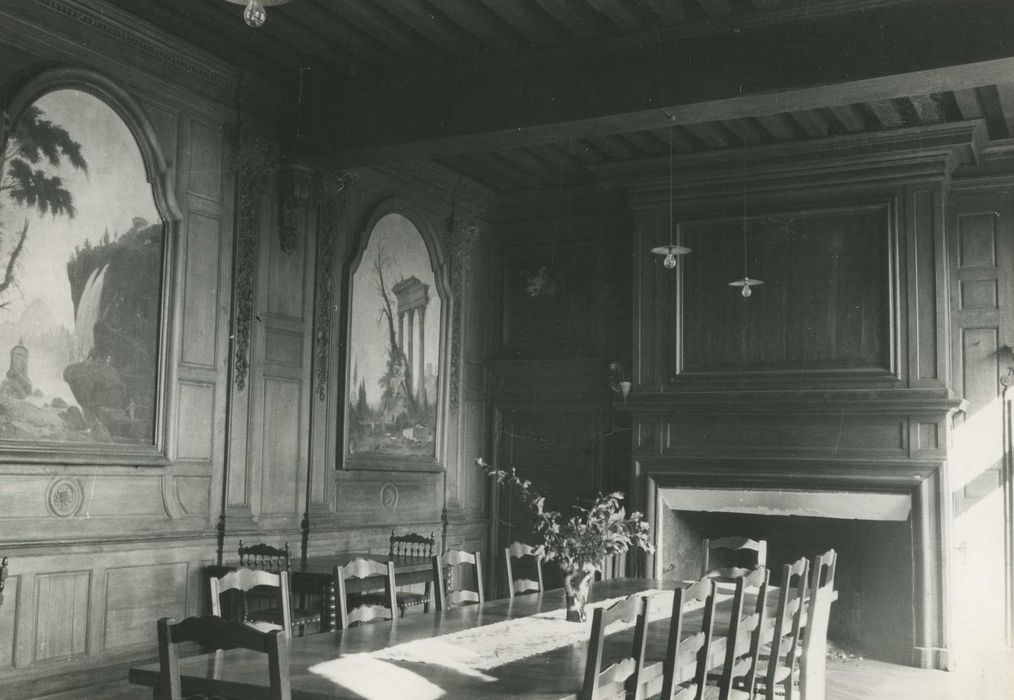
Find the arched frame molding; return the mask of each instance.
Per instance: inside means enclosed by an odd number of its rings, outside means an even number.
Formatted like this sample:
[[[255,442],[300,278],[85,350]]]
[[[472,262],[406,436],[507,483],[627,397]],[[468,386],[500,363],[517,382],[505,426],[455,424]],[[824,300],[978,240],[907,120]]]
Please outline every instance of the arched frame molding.
[[[155,406],[154,439],[151,445],[64,443],[0,442],[0,462],[153,466],[172,464],[175,441],[173,437],[175,409],[171,387],[175,386],[179,339],[179,292],[182,288],[180,270],[182,213],[176,199],[173,168],[160,146],[155,128],[138,102],[112,79],[92,69],[64,66],[46,66],[23,72],[0,89],[0,104],[5,116],[0,135],[0,153],[5,148],[10,135],[15,133],[26,108],[48,94],[62,90],[77,90],[101,100],[117,114],[131,134],[140,154],[154,204],[163,226],[164,238],[160,308],[158,371]]]
[[[394,197],[383,201],[370,210],[357,227],[352,250],[344,267],[344,300],[341,319],[341,339],[339,345],[339,376],[342,380],[341,389],[338,393],[338,431],[339,439],[336,452],[336,468],[345,470],[368,469],[407,471],[442,471],[446,458],[448,407],[448,379],[450,364],[450,322],[455,301],[452,297],[448,261],[440,230],[434,221],[434,215],[410,198]],[[438,379],[435,434],[435,458],[431,460],[413,460],[401,458],[354,456],[348,455],[348,428],[346,419],[351,371],[350,352],[354,275],[359,268],[375,228],[382,218],[395,213],[408,220],[419,233],[426,247],[436,286],[436,292],[441,302],[439,337]]]

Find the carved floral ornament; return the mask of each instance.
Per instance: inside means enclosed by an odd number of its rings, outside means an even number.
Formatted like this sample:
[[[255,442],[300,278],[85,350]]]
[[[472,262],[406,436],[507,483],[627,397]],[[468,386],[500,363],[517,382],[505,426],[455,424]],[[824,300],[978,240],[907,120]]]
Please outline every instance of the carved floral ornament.
[[[470,258],[472,249],[479,239],[480,231],[476,223],[452,216],[448,220],[445,236],[445,247],[448,253],[450,291],[452,300],[451,335],[448,394],[450,408],[454,410],[458,409],[462,350],[462,310],[466,284],[470,269]]]
[[[278,232],[279,244],[283,253],[290,254],[297,248],[299,234],[298,225],[298,213],[300,206],[310,201],[314,193],[315,185],[312,171],[305,166],[293,166],[282,167],[279,176],[279,213]]]

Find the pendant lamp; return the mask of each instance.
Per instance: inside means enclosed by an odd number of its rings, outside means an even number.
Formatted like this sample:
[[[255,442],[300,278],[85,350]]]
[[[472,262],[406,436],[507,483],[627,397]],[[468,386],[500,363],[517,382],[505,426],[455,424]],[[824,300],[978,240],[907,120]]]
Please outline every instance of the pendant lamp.
[[[674,243],[679,233],[679,227],[676,225],[676,234],[674,238],[673,213],[673,147],[674,125],[675,116],[666,112],[666,116],[670,119],[669,142],[669,244],[652,248],[651,252],[664,257],[663,264],[666,269],[676,268],[677,262],[676,256],[681,256],[691,252],[690,248]]]

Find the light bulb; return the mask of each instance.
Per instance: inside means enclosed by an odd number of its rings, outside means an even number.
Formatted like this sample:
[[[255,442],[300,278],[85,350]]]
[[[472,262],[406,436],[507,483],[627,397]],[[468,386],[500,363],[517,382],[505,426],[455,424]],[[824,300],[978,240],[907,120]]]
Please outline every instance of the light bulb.
[[[262,26],[266,19],[266,11],[262,4],[257,0],[249,0],[244,11],[243,16],[247,25],[253,28],[258,28]]]
[[[744,284],[741,290],[741,294],[744,299],[749,298],[752,294],[751,286],[748,284]]]
[[[677,262],[676,258],[674,254],[670,252],[666,256],[664,260],[664,267],[668,269],[672,269],[676,267]]]

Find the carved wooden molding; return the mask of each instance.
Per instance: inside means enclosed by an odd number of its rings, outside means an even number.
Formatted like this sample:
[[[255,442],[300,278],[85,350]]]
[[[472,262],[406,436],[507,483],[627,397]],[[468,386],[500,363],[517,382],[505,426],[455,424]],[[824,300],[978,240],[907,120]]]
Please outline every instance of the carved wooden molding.
[[[269,171],[272,165],[274,155],[270,143],[263,137],[248,130],[241,130],[233,139],[233,147],[229,157],[229,169],[235,173],[237,190],[235,277],[234,287],[235,301],[233,336],[234,369],[234,381],[238,390],[244,391],[249,368],[249,350],[254,302],[254,287],[257,258],[256,252],[262,203]]]
[[[74,516],[82,506],[84,499],[83,487],[78,479],[66,477],[54,480],[47,489],[46,498],[46,504],[51,514],[57,517],[64,518]]]
[[[313,190],[312,171],[302,166],[289,165],[282,168],[279,174],[279,210],[278,233],[279,244],[283,253],[290,254],[296,249],[299,237],[298,222],[298,212],[301,205],[310,200]]]
[[[344,240],[344,224],[347,210],[350,187],[355,178],[347,175],[341,177],[327,176],[318,181],[320,205],[320,228],[318,239],[314,341],[314,354],[316,393],[319,401],[325,401],[328,393],[330,358],[330,344],[334,306],[333,296],[335,264],[335,251]]]
[[[449,405],[452,410],[458,410],[462,352],[462,320],[464,292],[471,269],[471,250],[479,238],[479,227],[473,222],[467,221],[451,216],[445,234],[445,248],[448,254],[449,276],[452,306],[448,393]]]
[[[211,54],[197,49],[191,45],[178,45],[178,40],[167,32],[146,26],[138,29],[137,23],[121,10],[104,4],[100,9],[91,7],[84,3],[72,0],[35,0],[35,4],[44,7],[73,21],[146,53],[171,66],[215,85],[232,89],[237,81],[237,73],[235,69]]]

